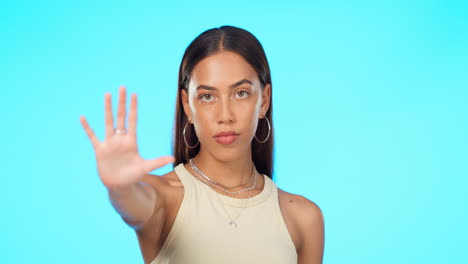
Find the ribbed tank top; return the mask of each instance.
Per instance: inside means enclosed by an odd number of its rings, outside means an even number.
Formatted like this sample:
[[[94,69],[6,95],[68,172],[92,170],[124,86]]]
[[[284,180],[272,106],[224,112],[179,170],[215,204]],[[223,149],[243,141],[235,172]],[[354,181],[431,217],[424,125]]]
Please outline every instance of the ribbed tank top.
[[[213,263],[234,264],[258,264],[262,263],[275,264],[297,264],[297,253],[293,242],[280,211],[277,186],[269,177],[263,175],[265,182],[263,190],[258,194],[247,199],[238,199],[218,193],[209,186],[197,179],[180,163],[174,169],[184,187],[184,196],[173,225],[160,251],[151,264],[209,264]],[[231,217],[236,217],[244,205],[245,207],[236,220],[237,224],[236,228],[229,226],[230,217],[226,215],[226,210]]]

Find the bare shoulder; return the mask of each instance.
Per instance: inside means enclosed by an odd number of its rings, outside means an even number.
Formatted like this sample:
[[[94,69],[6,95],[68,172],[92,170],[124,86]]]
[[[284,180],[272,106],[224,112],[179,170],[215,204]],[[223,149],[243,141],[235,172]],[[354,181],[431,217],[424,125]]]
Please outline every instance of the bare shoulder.
[[[318,205],[314,202],[301,195],[290,193],[278,188],[278,195],[280,200],[283,204],[287,204],[288,210],[292,211],[297,221],[305,224],[313,222],[317,223],[322,221],[323,219],[322,211]]]
[[[143,227],[137,230],[137,235],[141,252],[146,264],[156,257],[163,244],[166,239],[173,224],[184,195],[184,188],[175,172],[172,171],[162,175],[147,174],[143,177],[142,181],[152,186],[160,196],[163,199],[159,199],[155,207],[163,208],[162,213],[157,213],[159,210],[154,210],[153,214]]]
[[[278,194],[281,206],[282,206],[290,217],[294,219],[295,226],[299,233],[299,241],[298,245],[299,259],[299,263],[321,263],[321,259],[323,258],[324,232],[324,217],[321,208],[316,203],[301,195],[293,194],[278,188]]]
[[[180,180],[180,178],[179,178],[174,170],[171,171],[165,174],[160,176],[168,185],[175,187],[182,187],[183,185]]]
[[[183,186],[180,181],[180,180],[173,169],[172,171],[162,175],[150,174],[146,174],[141,181],[150,185],[158,191],[162,191],[163,192],[167,189],[171,187],[181,187]]]
[[[158,195],[159,199],[156,200],[155,207],[149,220],[138,230],[140,234],[148,233],[152,236],[155,235],[159,236],[159,233],[155,234],[155,226],[162,216],[158,214],[158,208],[163,208],[165,225],[169,224],[172,217],[176,212],[183,198],[184,188],[175,172],[173,170],[163,175],[150,174],[146,174],[140,181],[147,184],[153,188]]]

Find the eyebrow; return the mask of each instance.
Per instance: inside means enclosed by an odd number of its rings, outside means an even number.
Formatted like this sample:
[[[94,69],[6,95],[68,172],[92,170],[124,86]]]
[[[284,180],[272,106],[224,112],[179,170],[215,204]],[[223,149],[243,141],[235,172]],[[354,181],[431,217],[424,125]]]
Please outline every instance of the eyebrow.
[[[243,84],[247,83],[251,85],[252,85],[252,83],[251,81],[246,79],[243,79],[235,83],[230,85],[229,87],[230,89],[235,88]],[[200,85],[196,87],[196,89],[197,91],[201,89],[209,90],[212,91],[217,90],[217,88],[210,86],[204,85]]]

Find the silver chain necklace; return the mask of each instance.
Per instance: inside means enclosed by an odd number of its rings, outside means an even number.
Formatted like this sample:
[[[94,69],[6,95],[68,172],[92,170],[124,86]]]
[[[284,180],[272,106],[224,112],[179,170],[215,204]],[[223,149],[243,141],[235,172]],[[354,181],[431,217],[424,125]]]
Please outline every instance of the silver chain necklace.
[[[234,219],[232,218],[224,206],[224,204],[221,200],[218,193],[214,190],[216,196],[222,205],[224,211],[229,218],[229,223],[228,221],[229,226],[233,228],[237,228],[237,224],[236,220],[244,210],[246,207],[247,202],[250,197],[251,197],[252,191],[255,188],[256,184],[257,175],[255,172],[253,185],[250,189],[249,196],[245,200],[244,205],[240,211]],[[202,178],[198,176],[199,175],[202,175],[203,172],[196,167],[192,160],[190,160],[191,166],[193,171],[197,174],[196,176],[203,182],[206,183]],[[208,182],[209,183],[212,185],[212,183]]]
[[[228,191],[226,190],[221,186],[205,174],[197,167],[192,159],[190,159],[189,162],[191,166],[192,169],[209,181],[208,184],[209,184],[218,188],[222,190],[227,193],[232,194],[236,194],[249,190],[255,189],[256,187],[256,177],[254,177],[254,182],[252,186],[243,189],[235,192]],[[253,166],[252,169],[252,173],[250,177],[249,178],[253,175],[255,170],[255,166]]]

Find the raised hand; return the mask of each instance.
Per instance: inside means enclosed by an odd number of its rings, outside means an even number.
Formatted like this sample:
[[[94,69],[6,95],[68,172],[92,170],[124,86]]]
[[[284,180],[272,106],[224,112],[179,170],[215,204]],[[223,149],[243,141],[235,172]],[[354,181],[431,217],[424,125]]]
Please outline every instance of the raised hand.
[[[132,93],[128,123],[128,133],[125,129],[126,107],[126,89],[122,86],[119,90],[119,98],[117,116],[117,127],[115,130],[112,109],[111,96],[110,92],[105,94],[105,140],[100,142],[87,122],[84,116],[80,116],[81,123],[95,151],[98,173],[104,185],[109,188],[125,187],[140,180],[148,173],[156,169],[174,161],[173,156],[167,156],[161,157],[151,160],[145,160],[139,155],[136,136],[137,110],[137,95]]]

